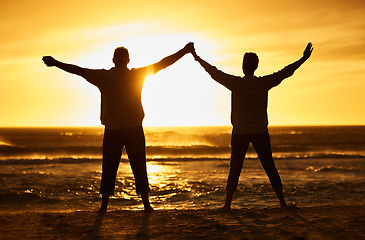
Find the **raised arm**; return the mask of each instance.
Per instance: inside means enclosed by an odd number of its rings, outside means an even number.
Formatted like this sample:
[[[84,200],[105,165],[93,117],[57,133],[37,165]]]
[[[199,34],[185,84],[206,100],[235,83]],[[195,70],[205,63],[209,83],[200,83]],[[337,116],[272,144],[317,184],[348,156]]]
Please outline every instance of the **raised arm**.
[[[50,67],[55,66],[69,73],[75,74],[80,76],[84,77],[84,68],[74,65],[65,63],[58,61],[52,57],[50,56],[44,56],[42,59],[47,66]]]
[[[293,63],[285,67],[283,70],[285,69],[288,75],[288,77],[292,75],[295,71],[296,70],[307,60],[308,60],[311,55],[313,48],[312,43],[308,43],[303,53],[303,55],[300,59]]]
[[[192,54],[194,58],[214,80],[223,85],[227,88],[231,90],[233,89],[235,82],[233,76],[225,73],[219,70],[215,67],[211,65],[207,62],[201,58],[196,54],[195,50],[195,48],[193,52],[192,50]]]
[[[160,61],[152,65],[154,73],[156,73],[161,70],[173,64],[182,57],[186,54],[191,52],[194,50],[193,47],[193,43],[187,43],[186,46],[177,52],[171,55],[164,58]]]
[[[271,89],[272,87],[276,86],[281,83],[281,81],[293,75],[296,70],[310,57],[313,50],[312,44],[308,43],[305,50],[304,49],[303,55],[300,59],[288,65],[279,71],[270,75],[265,76],[260,78],[265,79],[267,79],[264,81],[267,89]]]

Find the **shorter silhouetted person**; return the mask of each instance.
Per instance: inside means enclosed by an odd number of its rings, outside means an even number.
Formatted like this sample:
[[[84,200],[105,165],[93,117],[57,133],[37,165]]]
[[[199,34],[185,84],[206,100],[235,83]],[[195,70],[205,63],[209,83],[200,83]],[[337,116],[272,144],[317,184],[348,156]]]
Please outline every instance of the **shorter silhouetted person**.
[[[291,76],[311,55],[313,48],[310,42],[304,52],[302,58],[279,71],[270,75],[259,77],[255,76],[254,73],[258,66],[259,61],[258,56],[254,53],[249,52],[244,54],[242,67],[244,75],[243,77],[230,75],[219,70],[202,59],[193,51],[193,56],[210,75],[213,79],[227,88],[231,91],[231,122],[233,126],[231,141],[231,154],[230,169],[226,189],[226,200],[222,210],[230,210],[232,199],[237,187],[245,156],[251,142],[257,154],[275,192],[280,202],[281,207],[285,209],[290,208],[297,208],[294,206],[288,206],[284,199],[282,182],[272,157],[270,137],[268,130],[268,117],[267,113],[268,91],[272,88],[280,84],[282,80]]]
[[[150,191],[146,168],[145,138],[142,123],[144,117],[144,113],[141,101],[141,96],[142,88],[146,78],[150,75],[154,74],[174,63],[186,54],[193,51],[193,44],[189,43],[184,48],[154,64],[144,67],[133,69],[129,69],[127,66],[130,60],[128,50],[123,47],[116,48],[114,52],[113,61],[115,67],[108,70],[101,69],[97,70],[88,69],[73,65],[60,62],[49,56],[42,57],[44,62],[48,67],[55,66],[67,72],[78,75],[84,78],[93,85],[97,86],[101,93],[101,122],[105,127],[103,141],[103,153],[102,176],[100,191],[102,195],[102,202],[99,212],[106,212],[110,195],[114,195],[115,181],[120,161],[123,147],[125,147],[135,179],[136,188],[136,192],[141,195],[145,211],[149,212],[153,210],[150,204],[148,195]]]

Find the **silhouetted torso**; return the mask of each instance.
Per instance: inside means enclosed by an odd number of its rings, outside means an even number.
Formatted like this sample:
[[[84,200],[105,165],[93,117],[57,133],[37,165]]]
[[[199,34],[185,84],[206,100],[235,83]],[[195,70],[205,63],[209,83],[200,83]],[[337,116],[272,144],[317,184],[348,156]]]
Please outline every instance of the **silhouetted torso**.
[[[267,114],[267,105],[268,89],[264,85],[263,81],[258,78],[254,76],[247,76],[236,80],[237,82],[231,90],[232,92],[231,98],[232,100],[231,122],[234,127],[234,132],[236,133],[247,134],[263,132],[267,130],[268,121]]]
[[[136,69],[118,68],[113,67],[109,70],[93,70],[89,69],[85,70],[85,79],[98,87],[101,93],[101,123],[110,129],[116,129],[129,128],[141,126],[144,117],[144,113],[141,101],[141,94],[143,85],[148,74],[149,67],[145,67]]]
[[[292,75],[294,70],[293,68],[288,66],[273,74],[260,77],[252,76],[248,76],[240,77],[224,73],[213,66],[204,66],[213,79],[222,84],[232,92],[231,99],[231,122],[233,126],[233,134],[254,134],[268,132],[268,118],[267,113],[268,91],[273,87],[279,84],[284,79]]]
[[[250,76],[246,76],[242,78],[238,77],[230,90],[232,91],[232,104],[231,121],[234,128],[232,132],[239,134],[251,134],[267,132],[268,118],[267,113],[268,91],[273,87],[279,84],[283,79],[278,72],[275,74],[269,75],[262,77]]]

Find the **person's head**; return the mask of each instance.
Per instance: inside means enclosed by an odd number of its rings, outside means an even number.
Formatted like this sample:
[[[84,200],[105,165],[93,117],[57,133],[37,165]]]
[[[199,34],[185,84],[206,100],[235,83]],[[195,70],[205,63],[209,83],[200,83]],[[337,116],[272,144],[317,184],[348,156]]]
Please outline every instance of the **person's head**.
[[[253,75],[258,66],[259,60],[259,59],[256,53],[250,52],[246,52],[244,55],[243,60],[242,67],[244,74],[249,75]]]
[[[126,67],[130,60],[129,58],[129,54],[128,50],[124,47],[119,47],[115,49],[113,57],[113,63],[114,63],[116,67]]]

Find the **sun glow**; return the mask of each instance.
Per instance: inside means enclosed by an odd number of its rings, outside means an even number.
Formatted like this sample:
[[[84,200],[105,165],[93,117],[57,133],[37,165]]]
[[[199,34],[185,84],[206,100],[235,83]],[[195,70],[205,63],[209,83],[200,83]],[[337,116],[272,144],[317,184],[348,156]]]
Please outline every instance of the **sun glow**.
[[[226,95],[225,103],[229,104],[229,93],[211,79],[210,77],[194,59],[191,54],[187,54],[174,64],[147,78],[143,88],[142,97],[143,106],[145,113],[144,126],[170,126],[225,125],[229,124],[229,111],[227,108],[227,114],[222,115],[219,102],[223,99],[217,99],[217,96],[221,94]],[[115,47],[124,46],[129,50],[130,58],[129,68],[136,68],[146,66],[157,62],[183,48],[188,42],[197,40],[199,47],[199,53],[214,59],[214,45],[203,39],[196,40],[197,36],[178,34],[153,34],[126,38],[121,41],[109,42],[88,50],[82,55],[74,60],[82,66],[87,66],[90,68],[103,68],[107,69],[112,67],[112,57]],[[88,87],[83,86],[83,89],[96,97],[92,86]],[[100,110],[95,107],[95,111]]]
[[[364,1],[313,1],[285,1],[279,4],[275,1],[234,1],[234,5],[226,2],[195,1],[193,6],[175,1],[132,1],[128,2],[111,0],[106,4],[92,4],[88,1],[74,1],[64,0],[63,4],[23,1],[8,1],[3,3],[0,55],[1,86],[0,90],[1,112],[0,125],[4,127],[37,126],[100,126],[100,94],[96,88],[77,76],[73,76],[54,68],[46,68],[41,59],[44,55],[50,55],[61,61],[92,69],[113,68],[112,57],[115,47],[124,46],[129,49],[131,60],[129,68],[142,67],[156,62],[180,49],[188,42],[195,42],[198,55],[223,71],[233,75],[241,75],[242,54],[247,51],[258,52],[260,63],[257,75],[271,74],[299,58],[307,42],[312,41],[315,49],[310,59],[292,77],[270,91],[269,104],[269,120],[271,125],[364,125],[365,111],[359,111],[359,106],[364,105],[364,38]],[[230,125],[230,92],[215,82],[195,63],[190,56],[186,56],[175,64],[147,80],[143,94],[143,102],[146,114],[144,126],[210,125]]]
[[[173,126],[212,125],[219,114],[214,106],[216,96],[220,86],[215,86],[213,82],[209,78],[192,59],[187,59],[191,56],[187,56],[175,65],[163,70],[157,74],[148,78],[145,83],[142,95],[142,100],[146,115],[144,123],[149,126]]]

